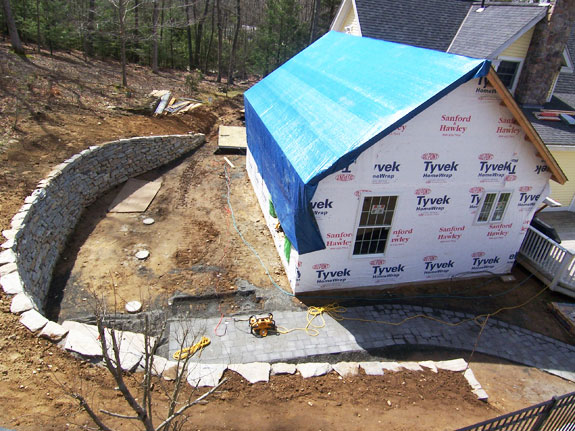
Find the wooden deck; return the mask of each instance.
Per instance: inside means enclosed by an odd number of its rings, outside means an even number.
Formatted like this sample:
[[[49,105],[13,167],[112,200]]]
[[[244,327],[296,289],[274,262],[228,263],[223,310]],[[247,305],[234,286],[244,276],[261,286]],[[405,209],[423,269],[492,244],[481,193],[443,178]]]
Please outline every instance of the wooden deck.
[[[575,252],[575,212],[563,211],[552,211],[546,212],[544,211],[539,213],[537,217],[546,223],[554,227],[561,238],[561,245],[573,252]]]

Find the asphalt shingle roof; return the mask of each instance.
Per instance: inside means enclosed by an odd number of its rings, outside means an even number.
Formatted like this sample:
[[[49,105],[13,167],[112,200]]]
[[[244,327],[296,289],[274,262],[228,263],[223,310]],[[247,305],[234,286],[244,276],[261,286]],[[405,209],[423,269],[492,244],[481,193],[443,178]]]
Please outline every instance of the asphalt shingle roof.
[[[575,94],[575,73],[561,73],[555,89],[555,93],[568,94]],[[572,61],[575,61],[575,28],[574,28],[568,41],[567,46]]]
[[[535,118],[534,113],[539,111],[539,109],[523,109],[526,115],[543,141],[547,145],[554,145],[575,146],[575,126],[570,126],[562,122],[546,121]],[[559,94],[555,93],[550,103],[544,106],[545,109],[561,110],[573,110],[575,105],[575,94]]]
[[[487,5],[481,12],[480,5],[472,6],[461,26],[448,52],[478,58],[493,58],[500,54],[501,49],[508,41],[527,28],[532,26],[546,15],[547,8],[537,5]]]
[[[473,1],[462,0],[356,0],[357,11],[363,36],[411,45],[435,50],[446,51]]]

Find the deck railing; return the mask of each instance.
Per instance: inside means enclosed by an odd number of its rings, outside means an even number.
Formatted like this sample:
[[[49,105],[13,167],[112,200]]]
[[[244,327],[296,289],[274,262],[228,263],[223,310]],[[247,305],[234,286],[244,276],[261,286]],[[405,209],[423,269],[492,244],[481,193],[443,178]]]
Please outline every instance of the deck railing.
[[[530,226],[518,253],[517,261],[527,268],[542,281],[550,286],[551,290],[563,293],[575,298],[575,254],[560,245],[553,240]]]

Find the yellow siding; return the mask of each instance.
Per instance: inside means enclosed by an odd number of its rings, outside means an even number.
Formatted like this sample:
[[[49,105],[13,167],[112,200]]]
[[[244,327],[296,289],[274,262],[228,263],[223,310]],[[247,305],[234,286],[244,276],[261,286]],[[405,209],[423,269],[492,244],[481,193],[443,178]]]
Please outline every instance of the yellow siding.
[[[351,6],[349,11],[345,18],[343,26],[343,32],[346,32],[346,28],[348,27],[352,30],[350,34],[357,36],[361,36],[360,30],[359,27],[359,23],[353,7],[354,6]]]
[[[569,180],[563,186],[553,181],[550,182],[551,186],[551,198],[561,203],[565,208],[569,207],[575,194],[575,151],[556,151],[551,149],[551,152],[568,178]]]
[[[534,29],[533,27],[523,35],[504,51],[498,57],[512,57],[525,59],[528,49],[530,44]]]

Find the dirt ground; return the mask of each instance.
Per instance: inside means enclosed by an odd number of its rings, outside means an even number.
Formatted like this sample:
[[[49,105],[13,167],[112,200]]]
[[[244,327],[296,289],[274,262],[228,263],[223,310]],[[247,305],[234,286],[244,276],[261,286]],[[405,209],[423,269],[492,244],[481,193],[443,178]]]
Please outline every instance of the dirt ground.
[[[56,305],[51,311],[60,318],[74,314],[73,304],[89,303],[88,292],[115,288],[119,302],[142,298],[147,306],[176,292],[194,295],[231,290],[240,278],[258,286],[270,286],[264,273],[236,236],[227,207],[227,184],[224,158],[213,154],[218,124],[238,125],[241,99],[226,98],[212,81],[203,82],[196,97],[212,101],[189,116],[156,118],[131,113],[125,109],[144,105],[151,89],[170,89],[182,96],[189,96],[183,74],[166,71],[154,76],[144,67],[129,67],[130,91],[119,88],[119,64],[95,60],[87,65],[77,53],[59,53],[56,58],[33,54],[26,62],[9,52],[6,44],[0,44],[0,229],[8,229],[12,217],[38,182],[57,164],[88,146],[124,137],[195,132],[207,133],[209,143],[187,158],[148,175],[148,179],[163,175],[164,185],[145,215],[154,217],[156,224],[144,227],[141,215],[105,214],[114,190],[91,207],[70,243],[69,254],[59,264],[55,285],[76,287],[53,291]],[[272,378],[268,384],[249,385],[234,373],[228,372],[229,381],[207,403],[191,408],[185,429],[264,429],[328,429],[446,430],[464,426],[575,390],[574,384],[535,370],[476,354],[471,367],[491,397],[488,405],[475,400],[465,382],[456,375],[405,372],[377,377],[362,376],[343,380],[334,374],[306,381],[297,376]],[[68,393],[79,390],[96,407],[129,414],[110,376],[102,369],[72,356],[51,343],[37,338],[18,324],[18,317],[9,313],[10,297],[0,293],[0,427],[29,430],[95,429],[90,420]],[[543,288],[519,268],[515,273],[522,286],[502,295],[513,286],[477,280],[384,293],[383,300],[422,303],[467,311],[493,312],[502,305],[517,305]],[[266,261],[276,282],[288,287],[273,248],[260,247],[270,239],[264,224],[251,216],[255,202],[242,167],[243,156],[229,155],[236,168],[228,167],[232,203],[239,225]],[[545,309],[547,301],[566,298],[545,293],[522,309],[502,312],[498,317],[573,343]],[[464,291],[493,295],[482,301],[457,301],[444,298],[415,297],[434,293],[451,294]],[[398,359],[443,359],[463,356],[460,352],[396,352]],[[157,411],[161,413],[166,400],[162,390],[169,382],[156,381]],[[142,264],[133,258],[134,251],[144,246],[152,252],[150,258]],[[131,429],[135,426],[115,418],[106,418],[117,429]],[[229,301],[218,311],[233,313],[234,301]]]

